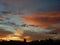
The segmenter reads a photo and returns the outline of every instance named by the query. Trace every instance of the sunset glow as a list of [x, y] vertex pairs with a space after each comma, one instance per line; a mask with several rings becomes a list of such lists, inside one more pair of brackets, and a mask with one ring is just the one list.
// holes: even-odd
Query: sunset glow
[[26, 42], [30, 42], [36, 40], [45, 40], [50, 38], [53, 39], [60, 39], [60, 35], [59, 37], [60, 33], [60, 0], [59, 1], [57, 0], [0, 0], [0, 40], [7, 40], [8, 41], [13, 40], [24, 41], [25, 38], [26, 40]]

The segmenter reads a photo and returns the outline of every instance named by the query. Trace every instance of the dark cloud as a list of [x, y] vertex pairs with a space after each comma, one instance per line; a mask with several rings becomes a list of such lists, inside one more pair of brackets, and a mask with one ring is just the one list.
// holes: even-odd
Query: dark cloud
[[[24, 36], [27, 36], [25, 35], [30, 36], [31, 39], [34, 40], [44, 40], [46, 39], [53, 38], [49, 35], [47, 34], [51, 34], [49, 33], [39, 33], [27, 31], [25, 31]], [[52, 34], [52, 31], [51, 33]]]
[[0, 28], [0, 38], [3, 37], [5, 37], [9, 35], [9, 34], [13, 34], [13, 32], [7, 31], [3, 29]]
[[56, 11], [60, 11], [60, 1], [56, 0], [2, 0], [4, 1], [0, 1], [1, 2], [3, 3], [1, 4], [5, 4], [4, 7], [5, 7], [3, 11], [5, 10], [6, 11], [11, 11], [13, 13], [24, 13], [22, 14], [27, 13], [25, 14], [30, 13], [34, 13], [45, 12], [49, 12], [54, 11], [52, 12]]
[[0, 33], [8, 34], [12, 34], [12, 32], [4, 30], [5, 29], [0, 29]]

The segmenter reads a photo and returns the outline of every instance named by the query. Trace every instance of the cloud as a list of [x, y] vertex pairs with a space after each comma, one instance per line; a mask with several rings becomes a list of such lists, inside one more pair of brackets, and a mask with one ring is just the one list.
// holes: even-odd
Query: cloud
[[[28, 16], [26, 15], [26, 16], [24, 15], [22, 17], [18, 15], [10, 14], [8, 15], [8, 14], [7, 15], [2, 15], [4, 17], [0, 19], [3, 19], [3, 21], [0, 21], [0, 28], [4, 29], [5, 31], [10, 31], [6, 33], [9, 34], [9, 35], [7, 35], [7, 37], [10, 36], [10, 39], [14, 40], [18, 38], [19, 41], [20, 39], [23, 40], [24, 39], [24, 37], [29, 37], [29, 39], [26, 40], [39, 40], [39, 39], [46, 39], [47, 38], [48, 39], [50, 37], [52, 38], [53, 37], [47, 34], [53, 34], [55, 32], [59, 33], [60, 31], [57, 31], [56, 28], [53, 28], [53, 26], [52, 26], [53, 24], [57, 23], [57, 24], [60, 23], [60, 21], [59, 22], [60, 18], [59, 17], [60, 17], [60, 15], [59, 15], [60, 13], [59, 12], [57, 12], [56, 13], [54, 12], [54, 13], [50, 12], [49, 13], [39, 13], [39, 14], [37, 13], [38, 14], [30, 15]], [[13, 34], [12, 35], [10, 35], [10, 32], [13, 32]], [[21, 33], [21, 30], [22, 30], [23, 34]], [[6, 35], [3, 35], [4, 38]], [[30, 25], [34, 25], [34, 26], [30, 26]], [[24, 24], [27, 24], [24, 26]], [[18, 29], [19, 31], [16, 31]], [[21, 22], [23, 22], [22, 24]], [[14, 32], [15, 30], [16, 32]], [[38, 36], [36, 37], [36, 35]], [[44, 35], [44, 34], [46, 34]], [[45, 36], [43, 37], [43, 36]], [[58, 19], [59, 19], [59, 20]], [[59, 27], [59, 26], [58, 27]], [[14, 37], [15, 37], [15, 38]], [[34, 37], [35, 37], [35, 38]], [[14, 38], [14, 39], [13, 38]]]
[[[39, 31], [38, 30], [37, 28], [36, 31], [38, 31], [39, 33], [40, 30], [41, 33], [40, 29], [43, 29], [42, 31], [46, 31], [47, 28], [49, 32], [49, 29], [52, 29], [52, 31], [48, 33], [58, 33], [59, 35], [60, 31], [59, 25], [60, 21], [60, 13], [58, 12], [49, 12], [47, 13], [38, 13], [33, 15], [25, 16], [23, 19], [24, 23], [31, 25], [35, 25], [36, 26], [41, 27], [39, 30]], [[55, 25], [58, 24], [58, 26]], [[33, 28], [34, 30], [36, 29], [34, 28]], [[31, 26], [33, 27], [35, 27], [33, 26]], [[53, 28], [53, 26], [54, 26], [54, 27]], [[56, 26], [56, 27], [55, 28], [55, 26]], [[44, 29], [44, 28], [45, 28], [46, 29]], [[31, 31], [31, 30], [30, 29], [30, 31]]]
[[[3, 37], [8, 39], [9, 40], [23, 40], [25, 37], [27, 40], [27, 41], [31, 40], [29, 41], [34, 40], [39, 40], [43, 39], [44, 40], [45, 39], [52, 38], [56, 37], [55, 38], [60, 36], [53, 35], [54, 33], [58, 33], [59, 35], [60, 31], [60, 27], [59, 29], [60, 26], [57, 26], [59, 25], [60, 21], [60, 11], [59, 13], [60, 9], [59, 6], [60, 8], [59, 4], [60, 5], [59, 3], [58, 5], [58, 1], [53, 0], [55, 1], [50, 1], [46, 0], [48, 1], [44, 0], [46, 1], [39, 0], [35, 1], [37, 0], [3, 0], [1, 4], [0, 5], [1, 8], [0, 9], [1, 13], [0, 18], [0, 37]], [[59, 24], [57, 25], [55, 24]], [[24, 14], [26, 15], [23, 15]]]
[[7, 31], [5, 29], [1, 29], [0, 27], [0, 38], [2, 38], [8, 36], [9, 34], [13, 34], [13, 32]]
[[60, 23], [60, 13], [58, 12], [50, 12], [46, 13], [41, 13], [28, 16], [27, 16], [24, 18], [23, 19], [24, 22], [27, 23], [31, 23], [43, 26], [51, 26], [51, 25], [56, 23]]
[[41, 27], [20, 27], [21, 30], [29, 31], [39, 33], [44, 33], [51, 32], [55, 29], [47, 29], [43, 27], [39, 28]]
[[34, 0], [3, 0], [3, 1], [0, 0], [0, 2], [2, 2], [0, 8], [1, 6], [0, 11], [11, 11], [11, 12], [16, 14], [17, 13], [21, 13], [25, 14], [34, 13], [44, 12], [48, 12], [53, 11], [53, 12], [56, 11], [60, 11], [60, 3], [59, 5], [60, 1], [53, 0], [49, 1], [47, 0], [41, 1], [43, 0], [36, 0], [38, 1]]
[[[45, 40], [50, 38], [56, 40], [54, 39], [60, 39], [59, 37], [60, 37], [59, 35], [60, 35], [60, 34], [55, 34], [51, 33], [40, 33], [32, 32], [28, 31], [30, 32], [26, 31], [24, 35], [29, 35], [32, 40]], [[58, 38], [55, 38], [56, 37]]]

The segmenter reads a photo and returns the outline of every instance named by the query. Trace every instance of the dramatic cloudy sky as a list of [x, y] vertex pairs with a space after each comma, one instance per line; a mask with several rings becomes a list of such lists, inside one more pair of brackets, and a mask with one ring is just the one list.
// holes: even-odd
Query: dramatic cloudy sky
[[60, 39], [60, 35], [59, 37], [60, 33], [60, 0], [0, 0], [0, 39], [5, 40], [19, 40], [23, 41], [24, 38], [27, 39], [27, 43], [28, 42], [32, 40], [44, 40], [49, 38], [56, 39]]

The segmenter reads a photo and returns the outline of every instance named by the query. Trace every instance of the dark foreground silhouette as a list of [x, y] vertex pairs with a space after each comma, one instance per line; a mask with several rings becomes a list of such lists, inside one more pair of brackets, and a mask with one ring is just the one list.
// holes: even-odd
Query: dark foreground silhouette
[[18, 41], [11, 41], [13, 40], [9, 41], [4, 41], [0, 42], [0, 45], [3, 45], [1, 44], [6, 45], [60, 45], [60, 40], [56, 40], [48, 39], [50, 40], [46, 40], [42, 41], [44, 40], [38, 41], [39, 40], [33, 41], [28, 43], [28, 41], [27, 43], [25, 39], [24, 42]]

